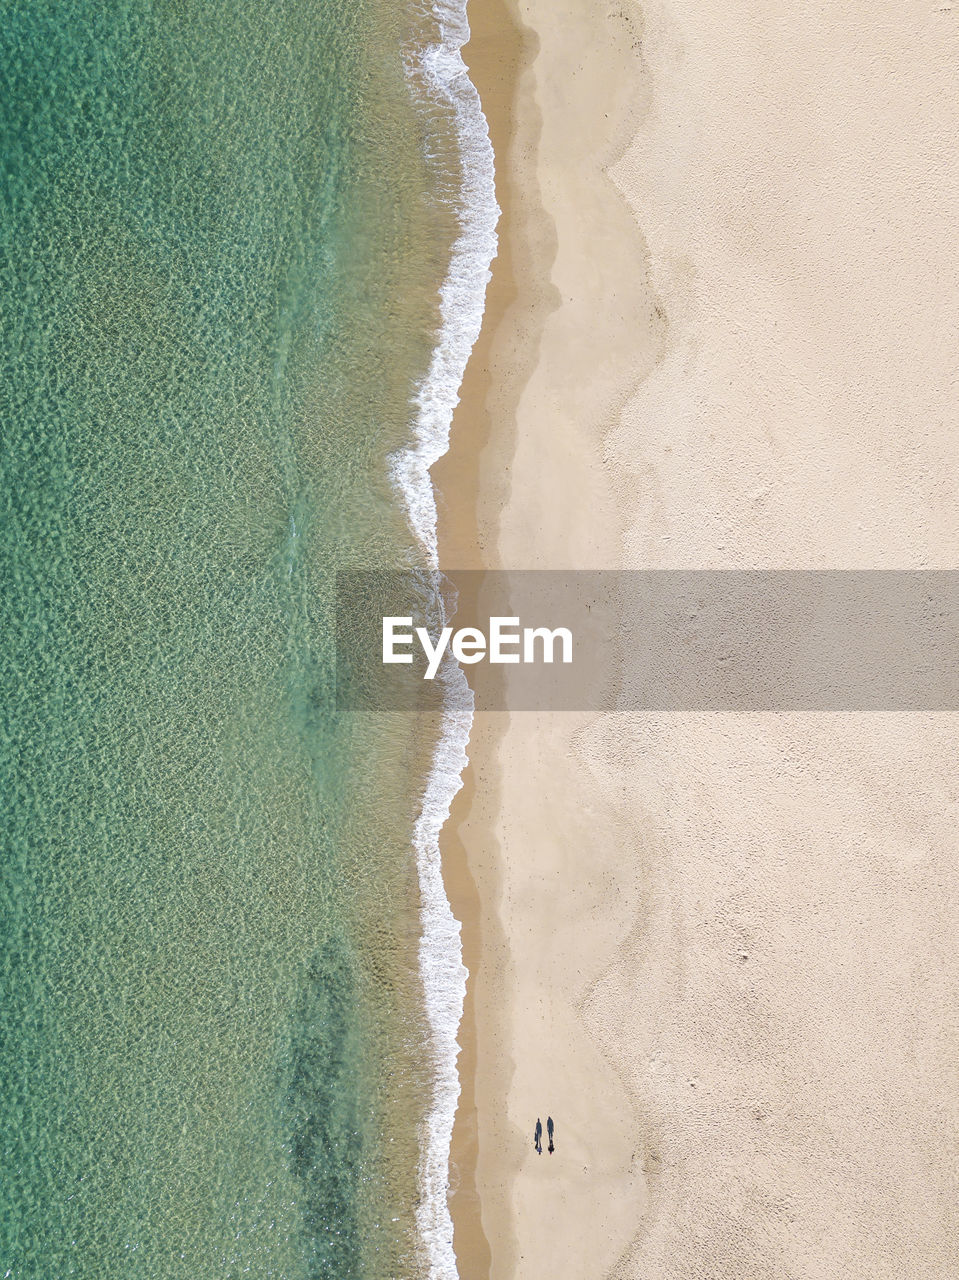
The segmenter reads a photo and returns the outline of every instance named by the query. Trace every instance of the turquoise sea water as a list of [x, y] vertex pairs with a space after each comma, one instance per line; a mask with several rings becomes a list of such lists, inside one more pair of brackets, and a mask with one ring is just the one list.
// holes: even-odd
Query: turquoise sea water
[[407, 725], [338, 718], [332, 705], [332, 569], [410, 562], [411, 537], [388, 480], [386, 456], [408, 438], [411, 389], [428, 362], [451, 230], [432, 205], [421, 120], [401, 64], [409, 14], [369, 0], [201, 3], [8, 0], [0, 5], [3, 353], [0, 506], [2, 923], [0, 1275], [35, 1280], [80, 1277], [378, 1277], [414, 1275], [417, 1127], [429, 1101], [416, 948], [418, 896], [409, 838], [428, 744], [410, 742]]

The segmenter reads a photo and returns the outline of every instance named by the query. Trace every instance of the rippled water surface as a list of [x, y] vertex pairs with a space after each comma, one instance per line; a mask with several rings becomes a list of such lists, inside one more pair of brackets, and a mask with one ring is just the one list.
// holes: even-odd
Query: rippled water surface
[[424, 753], [403, 724], [338, 719], [331, 706], [331, 569], [410, 561], [410, 537], [388, 480], [387, 454], [409, 436], [411, 386], [426, 368], [449, 235], [429, 202], [424, 140], [400, 59], [404, 14], [372, 0], [112, 3], [0, 3], [0, 109], [3, 123], [2, 268], [4, 347], [0, 505], [3, 886], [0, 1273], [16, 1277], [372, 1277], [414, 1274], [417, 1126], [427, 1099], [416, 953], [418, 900], [409, 840]]

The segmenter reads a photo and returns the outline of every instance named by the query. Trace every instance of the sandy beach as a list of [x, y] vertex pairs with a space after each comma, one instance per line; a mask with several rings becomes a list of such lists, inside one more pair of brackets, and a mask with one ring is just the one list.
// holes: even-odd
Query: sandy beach
[[[959, 961], [956, 956], [959, 715], [912, 713], [597, 715], [524, 712], [476, 716], [467, 778], [444, 836], [444, 869], [470, 972], [460, 1063], [463, 1090], [450, 1163], [456, 1251], [463, 1277], [645, 1280], [942, 1277], [959, 1274], [957, 1175]], [[470, 364], [449, 452], [438, 467], [441, 560], [448, 568], [951, 568], [959, 564], [956, 343], [959, 336], [958, 6], [877, 4], [853, 14], [834, 0], [813, 10], [771, 11], [763, 6], [472, 0], [467, 58], [490, 122], [503, 218], [483, 332]], [[533, 1123], [556, 1120], [556, 1154], [535, 1153]]]

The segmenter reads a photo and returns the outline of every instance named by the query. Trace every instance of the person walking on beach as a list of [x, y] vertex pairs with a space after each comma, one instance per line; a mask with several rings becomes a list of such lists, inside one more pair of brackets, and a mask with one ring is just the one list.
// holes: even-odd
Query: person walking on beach
[[553, 1139], [554, 1129], [554, 1123], [552, 1117], [548, 1115], [547, 1123], [548, 1145], [548, 1154], [554, 1154], [554, 1143]]
[[542, 1124], [540, 1118], [537, 1118], [534, 1134], [534, 1147], [538, 1154], [542, 1154]]

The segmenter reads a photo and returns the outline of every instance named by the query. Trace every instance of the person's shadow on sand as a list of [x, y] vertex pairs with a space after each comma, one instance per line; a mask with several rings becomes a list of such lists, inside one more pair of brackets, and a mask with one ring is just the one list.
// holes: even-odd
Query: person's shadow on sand
[[538, 1154], [542, 1154], [542, 1124], [540, 1118], [537, 1118], [534, 1134], [534, 1147]]
[[554, 1131], [554, 1123], [552, 1117], [548, 1115], [547, 1122], [548, 1146], [548, 1153], [552, 1155], [555, 1149], [553, 1139]]

